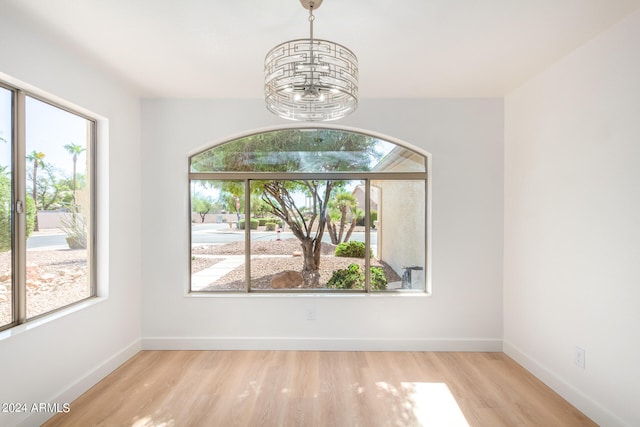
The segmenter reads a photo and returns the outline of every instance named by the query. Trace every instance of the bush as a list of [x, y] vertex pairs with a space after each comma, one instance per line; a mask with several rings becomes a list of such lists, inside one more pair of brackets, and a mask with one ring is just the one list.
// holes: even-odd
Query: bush
[[375, 221], [377, 221], [378, 217], [377, 211], [373, 210], [371, 211], [370, 212], [370, 226], [371, 228], [375, 228]]
[[326, 287], [333, 289], [362, 289], [364, 286], [364, 276], [358, 264], [352, 263], [345, 269], [341, 269], [334, 271], [332, 276], [327, 283]]
[[86, 220], [83, 216], [75, 206], [72, 211], [60, 218], [60, 229], [67, 235], [66, 240], [70, 249], [83, 249], [87, 248], [87, 229]]
[[[259, 223], [260, 222], [256, 219], [251, 218], [250, 221], [250, 229], [253, 230], [257, 230]], [[241, 229], [245, 229], [245, 219], [243, 219], [238, 222], [238, 228]]]
[[[334, 271], [332, 276], [325, 287], [332, 289], [364, 289], [365, 277], [359, 265], [355, 263], [351, 263], [346, 269], [341, 269]], [[376, 291], [387, 290], [387, 280], [382, 267], [372, 266], [370, 270], [370, 277], [371, 289]]]
[[258, 220], [259, 222], [259, 226], [265, 226], [269, 223], [279, 224], [283, 221], [279, 218], [275, 217], [266, 217], [264, 218], [259, 218]]
[[[11, 217], [12, 213], [11, 192], [11, 183], [8, 177], [4, 175], [0, 175], [0, 252], [4, 252], [11, 249]], [[26, 237], [28, 238], [33, 232], [35, 227], [36, 209], [34, 200], [28, 195], [25, 200], [26, 222]]]
[[[374, 229], [375, 228], [375, 224], [374, 223], [377, 219], [377, 211], [371, 209], [370, 214], [370, 228]], [[364, 227], [365, 225], [365, 220], [364, 216], [362, 216], [357, 218], [356, 225]]]
[[276, 225], [275, 223], [265, 223], [266, 231], [275, 231]]
[[335, 250], [335, 256], [340, 257], [361, 258], [365, 258], [365, 244], [362, 242], [351, 241], [338, 244]]
[[382, 267], [376, 266], [372, 266], [370, 272], [370, 277], [371, 289], [379, 291], [387, 289], [387, 280]]

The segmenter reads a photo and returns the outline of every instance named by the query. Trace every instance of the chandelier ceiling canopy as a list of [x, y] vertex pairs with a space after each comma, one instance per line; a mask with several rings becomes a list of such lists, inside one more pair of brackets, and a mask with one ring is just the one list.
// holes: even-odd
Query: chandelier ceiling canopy
[[339, 44], [326, 40], [314, 39], [313, 26], [315, 17], [313, 13], [321, 4], [323, 0], [300, 0], [303, 7], [309, 11], [309, 38], [286, 41], [276, 46], [267, 53], [265, 60], [265, 103], [268, 110], [282, 118], [301, 121], [329, 121], [345, 117], [357, 108], [358, 100], [358, 65], [356, 56], [351, 50]]

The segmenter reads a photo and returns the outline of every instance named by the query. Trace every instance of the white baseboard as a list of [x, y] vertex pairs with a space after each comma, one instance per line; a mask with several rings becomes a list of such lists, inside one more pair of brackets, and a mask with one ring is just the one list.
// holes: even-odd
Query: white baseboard
[[[142, 349], [140, 340], [136, 340], [119, 352], [106, 360], [87, 374], [80, 378], [70, 386], [55, 396], [47, 400], [49, 402], [65, 402], [70, 403], [92, 387], [136, 354]], [[17, 425], [26, 427], [36, 425], [40, 425], [56, 414], [46, 413], [34, 413]]]
[[506, 354], [548, 386], [583, 413], [599, 425], [610, 427], [631, 427], [626, 423], [610, 411], [566, 381], [561, 377], [522, 351], [517, 347], [505, 339], [503, 343], [504, 353]]
[[502, 352], [502, 339], [436, 339], [432, 340], [424, 339], [378, 339], [312, 338], [247, 337], [237, 338], [215, 338], [150, 337], [142, 339], [142, 349], [147, 350], [283, 350], [336, 351], [469, 351]]

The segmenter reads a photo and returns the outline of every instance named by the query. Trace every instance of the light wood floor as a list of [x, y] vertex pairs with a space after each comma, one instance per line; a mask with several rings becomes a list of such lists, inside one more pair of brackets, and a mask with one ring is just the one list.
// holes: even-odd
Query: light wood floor
[[161, 427], [204, 426], [434, 426], [545, 426], [597, 426], [580, 412], [502, 353], [390, 352], [241, 351], [142, 351], [72, 403], [70, 413], [57, 415], [44, 426], [110, 426]]

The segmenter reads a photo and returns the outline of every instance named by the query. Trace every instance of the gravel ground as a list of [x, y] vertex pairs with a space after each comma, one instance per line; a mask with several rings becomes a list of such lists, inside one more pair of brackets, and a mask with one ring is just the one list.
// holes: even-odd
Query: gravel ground
[[[293, 256], [294, 252], [301, 252], [300, 242], [296, 239], [288, 239], [281, 241], [262, 241], [252, 242], [252, 255], [277, 255], [278, 257], [268, 258], [260, 257], [252, 258], [251, 263], [252, 276], [251, 285], [252, 289], [271, 289], [270, 281], [273, 274], [287, 270], [302, 271], [303, 261], [302, 256]], [[364, 259], [339, 257], [333, 256], [335, 245], [323, 243], [322, 256], [318, 274], [310, 273], [303, 273], [306, 282], [300, 288], [324, 288], [335, 270], [345, 268], [352, 263], [358, 263], [364, 270]], [[245, 290], [243, 264], [221, 278], [215, 283], [204, 289], [204, 291], [217, 290]], [[244, 242], [235, 242], [223, 245], [197, 247], [192, 250], [196, 261], [199, 254], [217, 255], [244, 255]], [[389, 282], [401, 280], [400, 276], [384, 262], [371, 258], [371, 266], [382, 266], [388, 281]]]
[[[32, 317], [88, 297], [89, 291], [87, 277], [87, 250], [55, 250], [51, 251], [35, 250], [27, 252], [27, 316]], [[11, 260], [9, 252], [0, 253], [0, 325], [8, 323], [11, 318]]]
[[222, 259], [203, 258], [193, 257], [191, 263], [192, 274], [201, 271], [214, 265], [221, 261]]
[[[251, 241], [251, 253], [255, 255], [293, 255], [294, 252], [301, 252], [301, 246], [299, 240], [294, 238], [277, 241]], [[194, 247], [192, 251], [193, 255], [203, 254], [218, 255], [244, 255], [245, 241], [240, 242], [234, 242], [221, 245], [205, 245], [198, 247]], [[335, 245], [326, 243], [322, 243], [322, 254], [325, 255], [333, 254], [335, 250]]]

